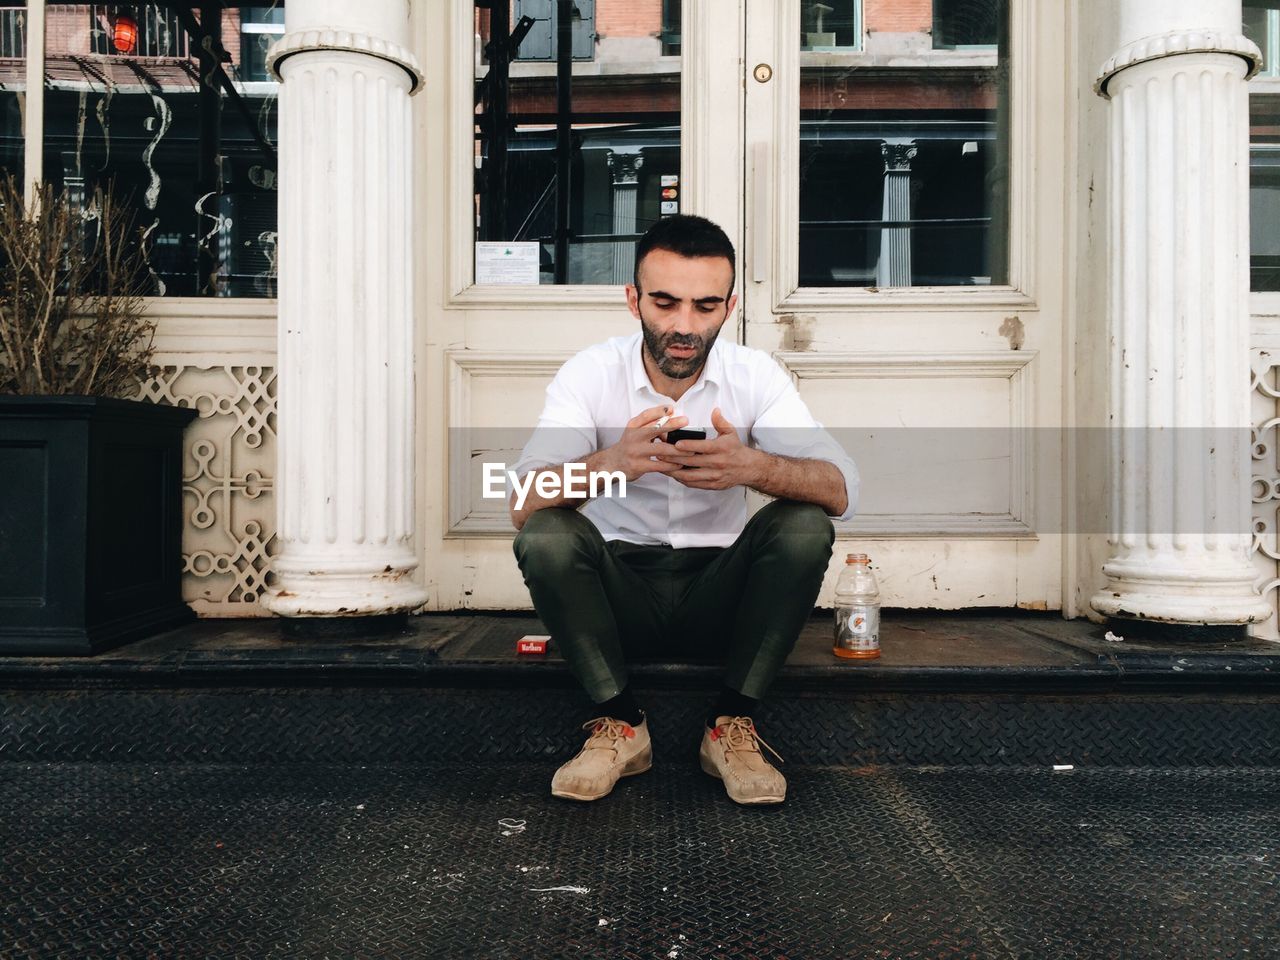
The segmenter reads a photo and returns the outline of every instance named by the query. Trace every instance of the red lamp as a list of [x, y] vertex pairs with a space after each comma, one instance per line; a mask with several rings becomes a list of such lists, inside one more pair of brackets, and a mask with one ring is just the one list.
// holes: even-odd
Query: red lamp
[[138, 37], [138, 24], [132, 13], [125, 11], [115, 14], [112, 23], [112, 37], [113, 45], [116, 51], [123, 54], [131, 54], [136, 50]]

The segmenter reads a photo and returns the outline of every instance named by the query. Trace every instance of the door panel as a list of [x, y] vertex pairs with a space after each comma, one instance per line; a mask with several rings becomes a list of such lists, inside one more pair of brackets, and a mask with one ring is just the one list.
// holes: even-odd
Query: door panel
[[858, 517], [838, 526], [837, 560], [853, 547], [872, 555], [889, 605], [1060, 607], [1059, 466], [1057, 414], [1061, 404], [1061, 290], [1051, 265], [1061, 254], [1061, 125], [1037, 124], [1028, 103], [1065, 94], [1052, 68], [1064, 54], [1051, 46], [1053, 5], [997, 0], [864, 3], [858, 44], [816, 29], [809, 0], [747, 0], [746, 156], [751, 159], [745, 199], [747, 278], [744, 288], [744, 341], [772, 353], [789, 369], [814, 413], [857, 459], [863, 481]]

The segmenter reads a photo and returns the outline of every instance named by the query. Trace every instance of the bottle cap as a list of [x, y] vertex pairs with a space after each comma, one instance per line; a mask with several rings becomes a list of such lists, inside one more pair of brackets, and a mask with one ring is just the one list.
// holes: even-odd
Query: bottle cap
[[860, 553], [854, 554], [852, 553], [847, 555], [846, 563], [850, 564], [857, 563], [869, 563], [869, 559], [868, 555]]

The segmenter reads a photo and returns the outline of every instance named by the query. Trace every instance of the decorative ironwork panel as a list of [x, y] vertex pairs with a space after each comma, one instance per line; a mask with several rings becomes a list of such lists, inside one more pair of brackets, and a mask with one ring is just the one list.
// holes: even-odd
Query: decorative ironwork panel
[[1276, 432], [1280, 423], [1280, 347], [1254, 348], [1251, 352], [1252, 382], [1252, 457], [1253, 463], [1251, 493], [1253, 508], [1252, 557], [1259, 573], [1258, 588], [1277, 611], [1277, 616], [1254, 628], [1254, 634], [1276, 640], [1280, 635], [1280, 526], [1280, 433]]
[[199, 417], [187, 430], [184, 463], [184, 597], [201, 616], [266, 616], [257, 603], [264, 592], [271, 557], [274, 552], [276, 523], [274, 498], [276, 390], [276, 368], [263, 365], [160, 366], [157, 373], [140, 388], [139, 399], [197, 409]]

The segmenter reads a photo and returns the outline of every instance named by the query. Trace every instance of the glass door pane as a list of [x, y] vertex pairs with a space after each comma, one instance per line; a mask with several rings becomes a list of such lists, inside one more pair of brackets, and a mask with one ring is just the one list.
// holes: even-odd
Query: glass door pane
[[[835, 0], [801, 0], [799, 34], [801, 54], [800, 131], [799, 284], [803, 287], [868, 287], [1000, 285], [1008, 282], [1009, 27], [1008, 0], [857, 0], [856, 10]], [[855, 36], [843, 25], [858, 24]]]
[[476, 0], [475, 133], [476, 283], [609, 284], [631, 282], [634, 242], [656, 219], [679, 211], [681, 66], [680, 3], [636, 3], [630, 0]]
[[1264, 59], [1260, 73], [1250, 82], [1250, 170], [1251, 174], [1250, 205], [1251, 240], [1250, 274], [1252, 291], [1280, 291], [1280, 0], [1248, 0], [1244, 5], [1244, 32], [1260, 46]]
[[14, 176], [20, 190], [23, 182], [24, 156], [24, 137], [23, 122], [27, 80], [26, 75], [27, 13], [22, 4], [0, 6], [0, 176]]

